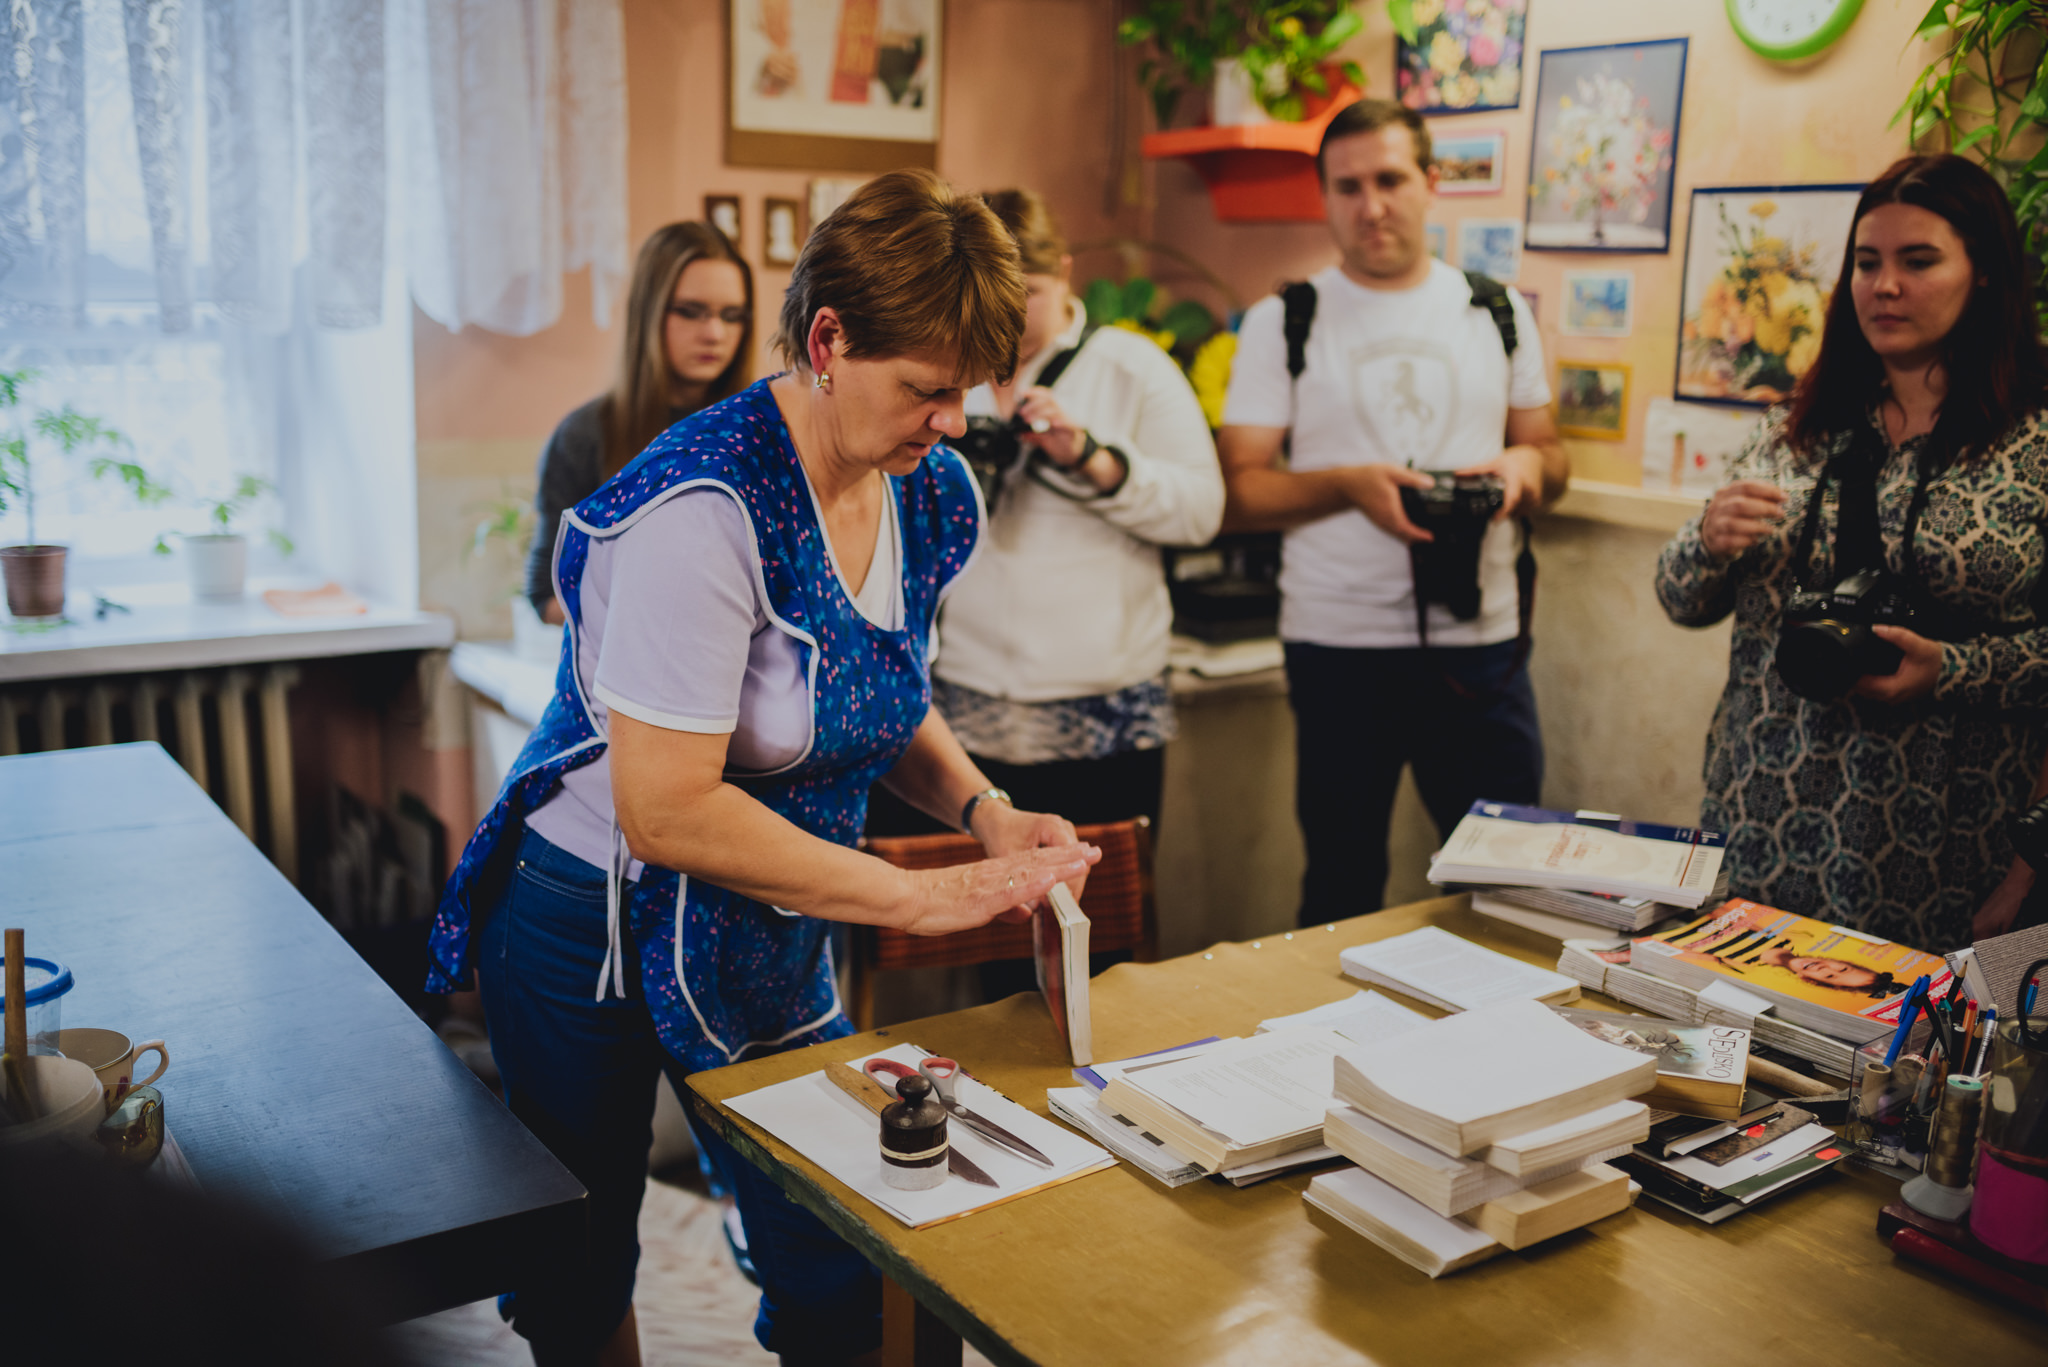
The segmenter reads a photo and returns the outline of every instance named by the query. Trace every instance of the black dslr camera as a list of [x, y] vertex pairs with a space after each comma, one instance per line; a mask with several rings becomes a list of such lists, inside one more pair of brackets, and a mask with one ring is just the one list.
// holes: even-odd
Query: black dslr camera
[[1830, 702], [1843, 698], [1862, 676], [1894, 674], [1903, 656], [1899, 648], [1877, 636], [1870, 627], [1880, 624], [1899, 626], [1927, 636], [1936, 636], [1895, 576], [1885, 571], [1866, 569], [1850, 574], [1828, 590], [1796, 590], [1785, 604], [1775, 661], [1776, 670], [1789, 690], [1812, 701]]
[[968, 417], [966, 430], [962, 437], [949, 443], [965, 459], [981, 490], [985, 507], [993, 514], [997, 497], [1008, 474], [1022, 460], [1023, 450], [1018, 435], [1030, 430], [1030, 425], [1017, 415], [1007, 420], [978, 415]]
[[1467, 475], [1449, 471], [1421, 471], [1435, 481], [1430, 488], [1401, 487], [1402, 509], [1411, 523], [1433, 534], [1434, 540], [1410, 545], [1418, 612], [1429, 603], [1441, 603], [1458, 621], [1473, 621], [1480, 613], [1479, 555], [1488, 530], [1505, 503], [1505, 483], [1495, 475]]

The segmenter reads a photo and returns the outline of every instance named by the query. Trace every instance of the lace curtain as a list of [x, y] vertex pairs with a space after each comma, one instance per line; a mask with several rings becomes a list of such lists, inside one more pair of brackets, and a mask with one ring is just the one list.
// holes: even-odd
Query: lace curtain
[[595, 321], [607, 327], [627, 274], [623, 23], [619, 0], [390, 0], [394, 6], [393, 107], [406, 141], [407, 264], [413, 299], [426, 314], [453, 331], [471, 323], [515, 336], [546, 328], [561, 315], [563, 272], [589, 268]]
[[[563, 272], [589, 268], [596, 321], [606, 326], [627, 274], [623, 25], [619, 0], [387, 0], [329, 0], [7, 0], [0, 36], [0, 323], [84, 328], [90, 301], [122, 297], [123, 276], [143, 277], [162, 333], [190, 330], [197, 306], [211, 305], [225, 321], [275, 335], [292, 326], [295, 289], [307, 291], [313, 322], [332, 329], [374, 326], [381, 318], [388, 186], [403, 192], [404, 256], [415, 301], [442, 325], [531, 334], [560, 317]], [[387, 167], [386, 113], [401, 121], [402, 167]], [[93, 202], [134, 201], [136, 222], [123, 224], [121, 207], [89, 209]], [[110, 196], [107, 166], [118, 162], [127, 178]], [[129, 107], [127, 127], [103, 114], [114, 102]], [[136, 229], [133, 260], [113, 230]], [[87, 51], [93, 26], [108, 46]]]

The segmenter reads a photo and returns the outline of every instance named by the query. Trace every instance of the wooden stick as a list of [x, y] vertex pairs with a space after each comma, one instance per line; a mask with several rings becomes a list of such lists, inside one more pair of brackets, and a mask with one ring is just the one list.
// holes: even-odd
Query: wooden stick
[[834, 1085], [853, 1097], [878, 1116], [888, 1104], [898, 1099], [862, 1071], [845, 1062], [826, 1065], [825, 1072]]
[[17, 928], [7, 928], [4, 937], [5, 969], [5, 1023], [4, 1052], [18, 1059], [27, 1058], [25, 942], [24, 930]]
[[1764, 1084], [1792, 1096], [1818, 1096], [1835, 1092], [1837, 1088], [1770, 1061], [1753, 1056], [1748, 1060], [1748, 1077], [1750, 1081]]

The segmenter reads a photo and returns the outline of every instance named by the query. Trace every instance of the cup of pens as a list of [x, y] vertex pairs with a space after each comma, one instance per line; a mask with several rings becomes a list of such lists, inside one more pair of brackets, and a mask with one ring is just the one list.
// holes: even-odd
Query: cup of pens
[[[1971, 1212], [1971, 1232], [1987, 1247], [2021, 1261], [2048, 1266], [2048, 1016], [2023, 1011], [2013, 1019], [1999, 1022], [1992, 1036], [1990, 1070], [1986, 1081], [1982, 1138], [1977, 1179], [1977, 1198]], [[2031, 967], [2022, 983], [2032, 983], [2037, 973], [2048, 971], [2048, 960]]]

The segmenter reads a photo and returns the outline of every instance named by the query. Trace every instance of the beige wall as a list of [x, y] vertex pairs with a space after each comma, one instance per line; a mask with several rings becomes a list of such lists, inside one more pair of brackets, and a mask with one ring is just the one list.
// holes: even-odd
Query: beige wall
[[[1114, 45], [1115, 0], [949, 0], [939, 170], [963, 185], [986, 188], [1025, 184], [1047, 194], [1075, 244], [1143, 235], [1143, 164], [1112, 135], [1121, 99], [1126, 128], [1135, 129], [1139, 99]], [[614, 361], [618, 330], [600, 331], [591, 320], [586, 276], [569, 277], [562, 320], [534, 336], [512, 339], [472, 327], [454, 335], [415, 313], [422, 606], [455, 613], [466, 637], [504, 637], [511, 631], [505, 600], [519, 582], [518, 556], [501, 547], [471, 554], [471, 533], [495, 500], [531, 497], [537, 454], [560, 417], [606, 388]], [[763, 196], [806, 199], [810, 179], [833, 172], [729, 167], [723, 161], [725, 0], [627, 0], [629, 232], [634, 244], [665, 221], [701, 217], [704, 194], [736, 194], [742, 198], [743, 250], [754, 270], [761, 321], [768, 324], [787, 284], [787, 271], [763, 266], [760, 249]], [[1115, 257], [1101, 249], [1079, 256], [1081, 278], [1113, 270]], [[758, 366], [773, 364], [763, 338]]]
[[[1524, 96], [1519, 110], [1431, 118], [1431, 127], [1445, 133], [1502, 128], [1507, 134], [1504, 189], [1496, 195], [1442, 197], [1431, 221], [1446, 224], [1454, 255], [1459, 218], [1520, 218], [1527, 183], [1538, 54], [1545, 49], [1686, 36], [1689, 45], [1668, 254], [1527, 252], [1518, 283], [1539, 295], [1539, 327], [1554, 384], [1557, 359], [1628, 362], [1634, 370], [1626, 441], [1569, 441], [1576, 474], [1605, 481], [1640, 484], [1640, 430], [1649, 397], [1671, 393], [1690, 188], [1697, 185], [1849, 182], [1869, 179], [1906, 150], [1903, 130], [1887, 127], [1912, 78], [1930, 57], [1910, 36], [1927, 9], [1923, 0], [1868, 0], [1847, 35], [1818, 61], [1795, 70], [1764, 61], [1741, 44], [1725, 17], [1724, 0], [1641, 0], [1628, 6], [1582, 0], [1538, 0], [1529, 7]], [[1219, 224], [1192, 169], [1171, 161], [1157, 169], [1156, 234], [1215, 268], [1249, 303], [1285, 279], [1301, 278], [1335, 259], [1322, 225]], [[1634, 335], [1621, 339], [1561, 338], [1555, 329], [1565, 269], [1628, 269], [1636, 274]], [[1355, 51], [1377, 95], [1391, 94], [1392, 37], [1378, 6]], [[1174, 282], [1200, 294], [1192, 279]]]

